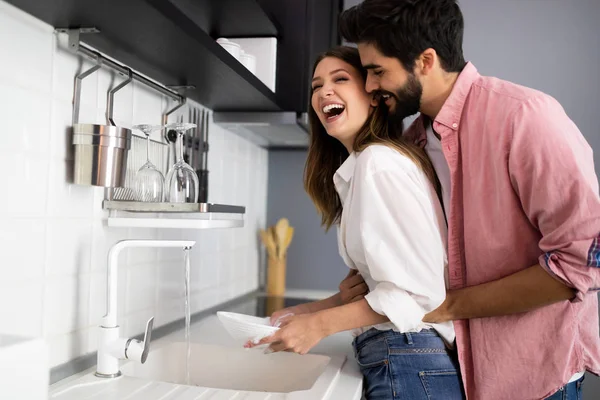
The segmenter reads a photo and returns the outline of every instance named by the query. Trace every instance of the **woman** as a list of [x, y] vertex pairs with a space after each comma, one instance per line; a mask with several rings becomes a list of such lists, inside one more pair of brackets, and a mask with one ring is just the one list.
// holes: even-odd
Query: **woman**
[[356, 357], [365, 378], [365, 392], [367, 399], [408, 399], [413, 400], [437, 398], [448, 400], [463, 398], [457, 364], [446, 344], [455, 342], [452, 323], [426, 324], [422, 322], [423, 315], [441, 305], [445, 297], [446, 227], [443, 213], [436, 190], [439, 185], [431, 164], [421, 149], [403, 141], [400, 130], [388, 131], [385, 107], [365, 91], [366, 71], [362, 68], [358, 51], [349, 47], [338, 47], [318, 57], [313, 70], [311, 109], [311, 141], [305, 172], [305, 187], [322, 217], [322, 224], [327, 228], [337, 224], [340, 254], [348, 266], [361, 274], [370, 290], [361, 300], [342, 305], [339, 294], [328, 299], [282, 311], [295, 314], [279, 317], [281, 329], [273, 335], [247, 347], [269, 343], [271, 352], [286, 350], [304, 354], [326, 336], [353, 328], [356, 336], [354, 343]]

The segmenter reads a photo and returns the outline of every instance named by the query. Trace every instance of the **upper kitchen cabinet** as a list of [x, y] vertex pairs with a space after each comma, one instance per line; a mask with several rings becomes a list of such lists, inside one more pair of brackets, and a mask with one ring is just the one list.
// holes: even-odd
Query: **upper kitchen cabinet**
[[169, 0], [173, 4], [199, 27], [213, 38], [226, 37], [278, 37], [278, 27], [274, 19], [269, 15], [265, 11], [256, 0]]
[[214, 40], [221, 36], [279, 36], [277, 25], [255, 0], [28, 0], [6, 0], [56, 28], [97, 28], [100, 33], [81, 34], [81, 41], [160, 83], [176, 86], [193, 85], [195, 89], [187, 90], [184, 95], [216, 111], [278, 111], [282, 109], [274, 93]]
[[313, 64], [318, 54], [340, 43], [337, 25], [339, 15], [343, 9], [343, 0], [257, 0], [264, 10], [276, 20], [280, 27], [277, 60], [277, 76], [276, 93], [277, 103], [286, 111], [306, 112], [309, 106], [311, 73]]
[[[6, 0], [56, 28], [97, 28], [100, 33], [82, 33], [79, 40], [158, 82], [168, 86], [195, 86], [182, 94], [218, 112], [290, 111], [298, 113], [307, 111], [310, 69], [316, 54], [339, 42], [337, 32], [337, 18], [342, 8], [342, 0], [57, 0]], [[276, 94], [215, 41], [219, 37], [239, 38], [248, 37], [276, 37], [278, 41], [277, 50]]]

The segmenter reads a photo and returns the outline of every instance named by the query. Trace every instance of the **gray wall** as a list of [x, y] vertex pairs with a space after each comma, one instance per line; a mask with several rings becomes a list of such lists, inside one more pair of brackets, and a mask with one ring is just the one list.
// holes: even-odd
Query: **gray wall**
[[600, 60], [600, 1], [596, 0], [460, 0], [465, 18], [465, 34], [464, 49], [466, 58], [474, 63], [482, 74], [495, 76], [543, 91], [555, 97], [563, 106], [596, 151], [595, 164], [600, 167], [600, 134], [595, 122], [600, 108], [600, 79], [598, 75]]
[[312, 202], [303, 188], [303, 172], [306, 159], [306, 151], [269, 151], [269, 169], [267, 221], [269, 225], [275, 224], [279, 218], [286, 217], [295, 228], [294, 237], [288, 252], [288, 259], [286, 284], [288, 288], [332, 291], [337, 290], [339, 283], [347, 273], [348, 269], [340, 258], [337, 248], [337, 239], [335, 229], [331, 229], [327, 234], [320, 225], [320, 219]]
[[[472, 61], [482, 74], [494, 76], [541, 90], [555, 97], [578, 126], [595, 151], [596, 170], [600, 172], [600, 133], [595, 122], [600, 111], [600, 81], [598, 69], [600, 65], [600, 0], [459, 0], [466, 20], [464, 49], [467, 60]], [[289, 267], [289, 287], [334, 290], [345, 271], [338, 256], [334, 232], [325, 235], [320, 228], [314, 209], [302, 189], [301, 177], [305, 154], [297, 152], [271, 152], [269, 170], [269, 222], [279, 215], [289, 215], [298, 225], [298, 235], [290, 252]], [[600, 379], [588, 374], [584, 390], [584, 398], [591, 399], [600, 397]], [[358, 4], [361, 0], [345, 0], [346, 8]]]

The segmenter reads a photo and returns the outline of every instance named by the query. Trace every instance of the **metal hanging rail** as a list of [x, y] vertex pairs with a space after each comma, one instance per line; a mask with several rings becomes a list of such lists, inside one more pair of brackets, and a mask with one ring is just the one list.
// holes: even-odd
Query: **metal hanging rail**
[[[101, 61], [102, 65], [108, 66], [124, 76], [128, 76], [130, 69], [126, 66], [104, 56], [95, 50], [84, 44], [79, 41], [80, 33], [91, 34], [99, 32], [96, 28], [83, 28], [81, 29], [56, 29], [56, 32], [67, 34], [69, 39], [69, 51], [82, 55], [96, 62]], [[135, 72], [132, 72], [132, 79], [137, 81], [182, 104], [186, 98], [173, 90], [161, 84], [151, 80]]]

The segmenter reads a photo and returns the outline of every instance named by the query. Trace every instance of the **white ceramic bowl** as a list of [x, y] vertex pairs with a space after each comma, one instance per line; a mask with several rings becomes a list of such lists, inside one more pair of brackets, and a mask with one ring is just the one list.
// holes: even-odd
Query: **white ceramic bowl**
[[251, 340], [259, 340], [276, 332], [279, 328], [270, 325], [270, 317], [262, 318], [243, 314], [221, 311], [216, 313], [220, 321], [234, 339], [246, 341]]

